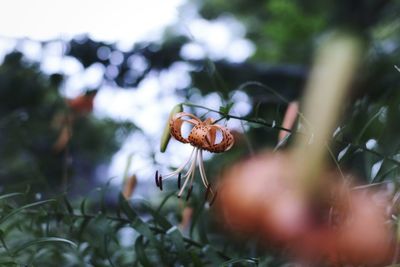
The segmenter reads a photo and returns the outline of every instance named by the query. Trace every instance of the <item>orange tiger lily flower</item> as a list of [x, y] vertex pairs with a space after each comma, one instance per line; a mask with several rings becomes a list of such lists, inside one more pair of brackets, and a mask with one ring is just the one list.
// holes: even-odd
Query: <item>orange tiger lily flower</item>
[[[210, 204], [211, 205], [215, 199], [216, 195], [216, 192], [212, 190], [211, 185], [208, 181], [205, 171], [202, 152], [204, 150], [215, 153], [220, 153], [228, 150], [234, 145], [234, 139], [229, 129], [223, 126], [215, 124], [213, 118], [208, 118], [203, 121], [192, 114], [184, 112], [179, 112], [172, 116], [169, 122], [170, 130], [171, 135], [177, 140], [183, 143], [188, 143], [194, 147], [188, 160], [174, 171], [164, 176], [160, 175], [156, 171], [155, 180], [157, 185], [162, 191], [162, 181], [166, 179], [178, 175], [178, 187], [180, 190], [177, 197], [181, 197], [186, 187], [190, 184], [186, 199], [188, 200], [192, 191], [194, 178], [197, 164], [199, 166], [199, 170], [203, 185], [207, 188], [206, 195], [206, 200], [211, 193], [212, 197]], [[182, 126], [187, 123], [193, 126], [187, 138], [182, 136]], [[181, 173], [188, 165], [189, 167], [185, 174], [182, 176]], [[182, 187], [181, 184], [182, 178], [184, 179]], [[221, 138], [217, 139], [218, 134]]]

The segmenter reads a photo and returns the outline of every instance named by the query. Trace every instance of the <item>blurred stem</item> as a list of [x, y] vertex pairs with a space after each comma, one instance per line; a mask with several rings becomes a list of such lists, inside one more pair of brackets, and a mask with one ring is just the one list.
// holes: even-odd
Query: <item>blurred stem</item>
[[68, 108], [66, 108], [65, 113], [65, 121], [66, 121], [64, 126], [66, 130], [69, 137], [69, 139], [65, 146], [64, 157], [63, 169], [62, 178], [62, 187], [64, 191], [67, 191], [68, 189], [69, 178], [68, 174], [69, 164], [70, 158], [69, 160], [70, 154], [70, 144], [72, 136], [73, 119], [73, 116]]
[[327, 150], [325, 141], [329, 139], [339, 116], [339, 110], [345, 99], [346, 93], [350, 87], [354, 75], [358, 67], [362, 53], [361, 41], [354, 36], [335, 34], [325, 40], [317, 53], [314, 65], [309, 78], [303, 100], [304, 116], [307, 120], [307, 126], [312, 139], [304, 138], [304, 136], [297, 135], [295, 140], [293, 153], [297, 167], [299, 178], [299, 186], [308, 192], [317, 190], [319, 183], [318, 179], [320, 172], [325, 168]]

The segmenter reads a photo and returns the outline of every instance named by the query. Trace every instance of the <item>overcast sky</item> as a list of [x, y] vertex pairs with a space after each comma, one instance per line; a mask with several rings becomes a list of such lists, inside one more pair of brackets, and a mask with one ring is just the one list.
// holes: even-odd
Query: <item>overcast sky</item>
[[117, 40], [131, 42], [143, 39], [151, 38], [152, 35], [159, 35], [162, 31], [163, 27], [176, 21], [178, 17], [178, 8], [185, 0], [67, 0], [3, 0], [0, 5], [1, 14], [0, 17], [0, 34], [4, 36], [13, 37], [20, 37], [24, 36], [36, 39], [43, 40], [57, 38], [61, 35], [68, 36], [72, 36], [82, 33], [90, 33], [91, 37], [99, 40], [110, 41], [115, 41]]

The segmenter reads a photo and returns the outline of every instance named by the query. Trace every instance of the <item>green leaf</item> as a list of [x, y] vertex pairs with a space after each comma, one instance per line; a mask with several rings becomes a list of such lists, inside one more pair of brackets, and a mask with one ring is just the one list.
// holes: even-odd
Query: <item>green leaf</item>
[[15, 255], [16, 255], [23, 250], [29, 247], [39, 244], [46, 243], [50, 243], [59, 242], [67, 244], [73, 247], [73, 248], [77, 248], [77, 245], [73, 242], [67, 239], [56, 237], [44, 237], [46, 238], [41, 238], [27, 242], [25, 243], [13, 250], [12, 254]]
[[377, 175], [373, 180], [372, 178], [371, 184], [376, 183], [382, 182], [389, 174], [399, 168], [399, 166], [398, 165], [394, 165], [383, 173], [379, 175]]
[[0, 200], [2, 200], [16, 196], [23, 195], [23, 193], [19, 193], [18, 192], [14, 193], [11, 193], [3, 195], [0, 196]]
[[14, 261], [5, 259], [2, 259], [4, 260], [0, 262], [0, 266], [5, 267], [18, 267], [22, 265], [20, 265]]
[[134, 229], [142, 235], [146, 237], [151, 243], [157, 247], [162, 250], [164, 248], [160, 247], [160, 244], [151, 230], [148, 225], [141, 220], [142, 219], [137, 218], [131, 225]]
[[194, 215], [193, 213], [191, 224], [189, 233], [190, 237], [193, 237], [194, 232], [197, 221], [203, 216], [204, 216], [204, 207], [205, 207], [204, 203], [201, 203], [197, 205], [196, 206], [194, 209]]
[[82, 215], [85, 215], [86, 214], [85, 207], [85, 206], [87, 199], [86, 197], [81, 203], [80, 206], [80, 211]]
[[162, 257], [166, 257], [166, 255], [164, 249], [162, 245], [156, 238], [152, 231], [147, 223], [143, 222], [126, 199], [125, 199], [121, 193], [119, 195], [119, 205], [122, 213], [126, 215], [129, 220], [132, 221], [131, 226], [133, 228], [139, 233], [148, 239], [152, 244], [159, 252]]
[[165, 261], [166, 263], [166, 259], [168, 256], [163, 245], [156, 237], [150, 228], [148, 224], [144, 222], [138, 217], [132, 222], [131, 227], [133, 228], [139, 233], [148, 239], [154, 248], [156, 248], [161, 257], [164, 263]]
[[214, 251], [216, 250], [209, 245], [207, 245], [202, 249], [207, 258], [212, 262], [212, 266], [222, 266], [220, 265], [224, 262], [223, 261], [216, 251]]
[[145, 248], [143, 240], [143, 236], [139, 236], [136, 240], [135, 245], [135, 250], [137, 258], [141, 264], [145, 267], [152, 267], [153, 265], [148, 258], [146, 252], [145, 253]]
[[360, 141], [369, 127], [371, 126], [375, 119], [376, 120], [385, 110], [385, 108], [383, 107], [381, 107], [367, 122], [364, 126], [359, 132], [359, 133], [354, 142], [356, 144], [360, 143]]
[[190, 258], [186, 250], [184, 241], [182, 236], [179, 230], [176, 226], [173, 226], [166, 232], [169, 237], [170, 237], [176, 248], [178, 253], [178, 255], [184, 266], [188, 266], [190, 263]]
[[41, 205], [53, 202], [55, 202], [55, 200], [53, 199], [48, 200], [40, 201], [28, 204], [23, 206], [16, 209], [15, 209], [6, 215], [4, 217], [0, 218], [0, 224], [4, 223], [7, 219], [25, 209], [32, 208], [30, 207], [35, 207]]
[[84, 218], [82, 222], [80, 223], [79, 227], [78, 236], [81, 237], [83, 235], [85, 230], [86, 230], [86, 228], [91, 220], [90, 218]]
[[115, 267], [115, 265], [113, 263], [109, 250], [109, 246], [111, 237], [107, 234], [105, 235], [104, 236], [104, 243], [105, 253], [108, 261], [111, 267]]
[[192, 263], [194, 267], [203, 267], [204, 265], [199, 257], [197, 252], [195, 251], [190, 251], [191, 263]]
[[[207, 226], [206, 221], [207, 220], [201, 219], [201, 217], [200, 217], [197, 223], [197, 228], [200, 241], [204, 244], [208, 244], [210, 243], [208, 239], [207, 232], [208, 234], [208, 230]], [[204, 210], [202, 213], [204, 214]]]
[[109, 179], [105, 185], [100, 189], [100, 210], [102, 214], [105, 214], [106, 212], [106, 206], [105, 199], [107, 191], [109, 188], [112, 180], [116, 178], [115, 177], [110, 179]]
[[256, 266], [258, 266], [258, 260], [254, 258], [235, 258], [237, 259], [232, 259], [224, 262], [220, 265], [223, 266], [228, 266], [232, 264], [239, 263], [251, 263], [255, 265]]
[[129, 203], [120, 192], [119, 197], [119, 206], [122, 213], [126, 215], [127, 218], [131, 221], [137, 220], [138, 216], [134, 210], [132, 208]]
[[225, 106], [220, 106], [219, 108], [219, 112], [220, 112], [226, 116], [230, 114], [229, 113], [232, 108], [234, 104], [235, 103], [231, 102], [229, 103]]
[[[351, 150], [351, 145], [349, 144], [339, 152], [337, 157], [337, 161], [340, 162], [341, 162], [344, 157], [345, 159], [345, 157], [348, 153], [349, 149]], [[351, 154], [353, 151], [350, 151]]]
[[173, 196], [177, 194], [174, 192], [169, 193], [166, 197], [165, 195], [165, 197], [159, 205], [159, 206], [156, 211], [157, 212], [159, 213], [168, 200]]
[[[143, 208], [144, 210], [149, 212], [153, 217], [154, 220], [156, 224], [161, 226], [164, 230], [167, 230], [171, 228], [172, 226], [172, 225], [165, 217], [161, 215], [159, 211], [155, 210], [149, 205], [147, 203], [141, 202], [140, 204]], [[174, 193], [175, 195], [175, 192]]]
[[1, 229], [0, 232], [0, 241], [6, 252], [9, 252], [9, 250], [4, 238], [5, 238], [5, 234]]
[[66, 195], [64, 195], [63, 198], [63, 200], [67, 209], [68, 213], [72, 215], [74, 214], [73, 208]]

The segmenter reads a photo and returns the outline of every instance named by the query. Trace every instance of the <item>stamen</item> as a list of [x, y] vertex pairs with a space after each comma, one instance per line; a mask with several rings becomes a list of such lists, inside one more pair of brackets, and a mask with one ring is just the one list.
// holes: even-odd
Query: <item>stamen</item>
[[192, 160], [194, 152], [198, 149], [194, 148], [193, 149], [187, 161], [179, 167], [174, 171], [164, 176], [164, 179], [171, 177], [181, 172]]
[[192, 184], [188, 191], [186, 199], [186, 201], [188, 201], [192, 192], [193, 188], [193, 186]]
[[195, 154], [191, 163], [190, 167], [184, 176], [184, 178], [186, 177], [190, 178], [193, 172], [194, 174], [196, 167], [198, 154], [198, 150], [199, 149], [195, 148]]
[[162, 181], [162, 177], [160, 174], [159, 178], [158, 183], [159, 181], [159, 187], [162, 192], [163, 188]]
[[155, 182], [157, 187], [159, 187], [158, 176], [158, 169], [155, 174]]
[[181, 187], [181, 173], [179, 173], [178, 176], [178, 181], [177, 179], [178, 185], [178, 189], [182, 188]]
[[203, 183], [205, 187], [208, 187], [209, 184], [206, 176], [203, 160], [202, 151], [200, 148], [200, 152], [198, 158], [199, 156], [199, 165], [200, 175]]
[[211, 207], [212, 205], [216, 199], [217, 195], [217, 191], [216, 193], [215, 191], [214, 196], [209, 204]]
[[196, 147], [195, 151], [195, 155], [196, 154], [193, 161], [192, 162], [190, 167], [186, 174], [184, 175], [185, 181], [183, 184], [183, 185], [178, 194], [178, 196], [181, 196], [188, 182], [193, 175], [194, 177], [194, 173], [196, 165], [197, 160], [197, 155], [198, 151]]
[[207, 202], [208, 198], [208, 197], [211, 192], [211, 185], [210, 183], [207, 187], [207, 189], [205, 195], [205, 199]]

